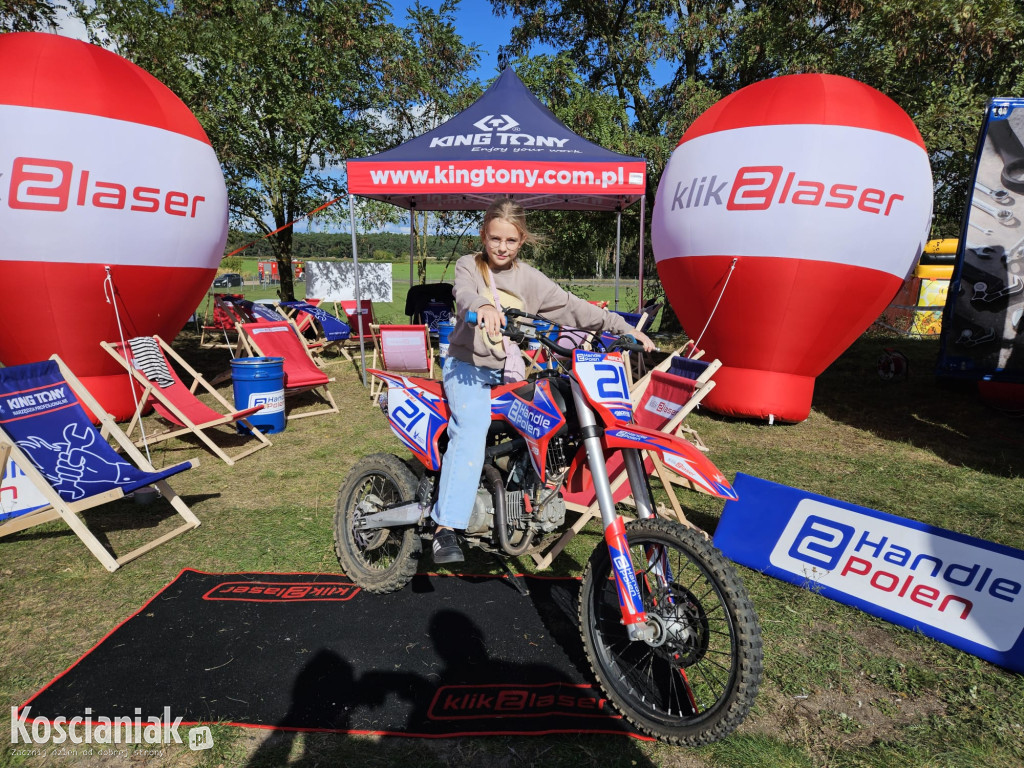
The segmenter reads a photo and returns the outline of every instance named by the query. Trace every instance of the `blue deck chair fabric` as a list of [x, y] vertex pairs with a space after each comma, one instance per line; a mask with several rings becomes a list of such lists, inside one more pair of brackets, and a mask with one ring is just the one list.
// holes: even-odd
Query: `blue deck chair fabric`
[[0, 426], [17, 444], [33, 464], [65, 501], [74, 502], [118, 488], [126, 494], [190, 468], [193, 464], [186, 462], [158, 472], [147, 472], [128, 462], [114, 450], [88, 417], [76, 395], [53, 360], [0, 369]]
[[273, 307], [261, 302], [255, 302], [247, 300], [243, 300], [235, 303], [241, 305], [251, 316], [255, 322], [277, 322], [287, 319], [276, 311]]
[[324, 335], [324, 340], [330, 342], [347, 340], [351, 334], [350, 326], [320, 307], [301, 301], [280, 302], [281, 306], [291, 308], [311, 316], [318, 322]]
[[[162, 470], [155, 470], [67, 368], [55, 356], [48, 361], [0, 368], [0, 455], [15, 458], [49, 504], [32, 514], [0, 526], [0, 537], [61, 517], [109, 571], [113, 571], [128, 561], [183, 532], [199, 525], [199, 520], [166, 483], [166, 479], [198, 464], [196, 460], [187, 461]], [[119, 498], [148, 485], [155, 485], [162, 495], [186, 522], [181, 526], [118, 558], [112, 556], [77, 516], [79, 512]], [[108, 444], [105, 434], [110, 434], [135, 464], [129, 462]], [[94, 425], [86, 408], [102, 420], [103, 432]]]
[[674, 355], [667, 370], [671, 374], [682, 377], [695, 380], [699, 380], [712, 364], [712, 362]]

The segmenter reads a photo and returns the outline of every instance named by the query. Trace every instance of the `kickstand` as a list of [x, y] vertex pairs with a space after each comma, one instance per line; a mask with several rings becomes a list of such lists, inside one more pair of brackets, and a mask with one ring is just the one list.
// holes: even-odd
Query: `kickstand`
[[500, 565], [505, 575], [503, 578], [509, 582], [523, 597], [529, 597], [529, 591], [525, 583], [525, 579], [519, 578], [511, 569], [505, 559], [495, 553], [493, 557]]

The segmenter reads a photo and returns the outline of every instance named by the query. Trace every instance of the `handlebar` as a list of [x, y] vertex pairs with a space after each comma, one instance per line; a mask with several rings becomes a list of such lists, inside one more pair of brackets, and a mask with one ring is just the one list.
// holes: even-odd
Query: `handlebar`
[[[535, 327], [531, 324], [520, 324], [516, 322], [517, 318], [537, 320], [547, 323], [559, 331], [564, 330], [561, 326], [539, 315], [531, 314], [515, 308], [507, 308], [504, 312], [506, 319], [506, 324], [502, 329], [501, 334], [518, 343], [527, 339], [536, 340], [556, 354], [566, 357], [571, 357], [575, 348], [563, 347], [545, 335], [538, 335]], [[619, 349], [635, 352], [643, 352], [644, 348], [633, 336], [626, 334], [616, 338], [608, 348], [610, 352]], [[471, 311], [466, 313], [465, 320], [471, 325], [477, 325], [479, 321], [478, 313]]]

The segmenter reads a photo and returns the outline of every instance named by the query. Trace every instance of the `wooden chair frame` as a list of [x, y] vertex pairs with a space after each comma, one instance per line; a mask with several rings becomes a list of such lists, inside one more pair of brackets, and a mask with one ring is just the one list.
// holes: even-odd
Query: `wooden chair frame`
[[[153, 336], [166, 357], [170, 357], [192, 380], [187, 390], [196, 401], [203, 405], [196, 395], [197, 389], [201, 388], [215, 399], [224, 410], [216, 418], [198, 424], [184, 412], [182, 405], [171, 400], [160, 386], [152, 382], [127, 359], [120, 352], [117, 345], [101, 341], [101, 346], [128, 371], [143, 389], [143, 393], [125, 434], [130, 437], [137, 428], [141, 429], [141, 416], [149, 400], [157, 400], [179, 423], [170, 428], [153, 434], [147, 434], [134, 442], [136, 446], [159, 442], [191, 433], [204, 443], [211, 451], [229, 465], [242, 458], [273, 444], [245, 416], [256, 411], [252, 409], [237, 410], [197, 371], [191, 366], [159, 336]], [[236, 422], [242, 422], [259, 442], [231, 457], [207, 435], [206, 430]], [[185, 387], [185, 382], [178, 379], [178, 383]], [[172, 370], [172, 374], [177, 378], [176, 372]]]
[[[5, 466], [8, 459], [12, 457], [47, 501], [47, 505], [33, 511], [0, 524], [0, 538], [57, 519], [62, 519], [110, 573], [173, 538], [200, 525], [200, 521], [164, 478], [153, 483], [162, 495], [185, 521], [182, 525], [119, 557], [113, 556], [100, 542], [79, 516], [81, 512], [125, 496], [124, 490], [117, 488], [89, 496], [74, 502], [65, 501], [14, 440], [0, 426], [0, 465]], [[113, 438], [122, 451], [144, 472], [158, 472], [141, 453], [127, 436], [56, 354], [49, 358], [56, 362], [65, 379], [83, 405], [101, 421], [100, 435], [105, 441], [108, 435]], [[199, 466], [199, 459], [191, 459], [186, 468]]]

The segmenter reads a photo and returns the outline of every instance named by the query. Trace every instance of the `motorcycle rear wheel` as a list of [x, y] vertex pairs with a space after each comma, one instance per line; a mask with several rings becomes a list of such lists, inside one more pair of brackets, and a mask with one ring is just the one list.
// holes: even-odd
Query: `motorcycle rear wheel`
[[420, 538], [412, 526], [392, 529], [383, 528], [365, 531], [356, 527], [355, 523], [359, 516], [413, 500], [416, 492], [417, 480], [413, 472], [397, 457], [390, 454], [377, 454], [363, 457], [354, 467], [339, 489], [334, 520], [335, 551], [343, 571], [361, 588], [373, 593], [388, 593], [403, 588], [416, 572], [421, 548]]
[[[660, 632], [651, 642], [630, 640], [623, 621], [607, 546], [599, 545], [588, 562], [580, 593], [579, 618], [586, 654], [603, 691], [625, 717], [645, 733], [672, 744], [695, 746], [723, 739], [742, 722], [756, 697], [762, 672], [762, 642], [756, 613], [739, 576], [721, 553], [695, 531], [665, 519], [635, 520], [626, 526], [627, 538], [646, 612]], [[672, 578], [660, 583], [655, 568], [658, 553], [664, 554]]]

